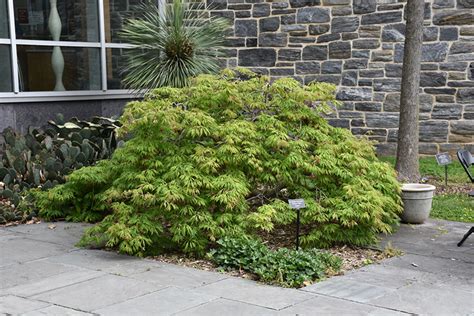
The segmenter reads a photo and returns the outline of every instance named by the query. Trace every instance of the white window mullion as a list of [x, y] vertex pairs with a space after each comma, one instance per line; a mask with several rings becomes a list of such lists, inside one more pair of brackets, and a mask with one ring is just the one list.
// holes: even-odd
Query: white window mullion
[[18, 62], [16, 38], [15, 21], [13, 2], [13, 0], [8, 0], [8, 7], [9, 29], [10, 35], [11, 53], [12, 73], [13, 87], [13, 91], [15, 94], [19, 93], [19, 77]]
[[101, 47], [100, 43], [94, 42], [83, 42], [63, 41], [41, 40], [16, 40], [17, 45], [21, 45], [42, 46], [50, 46], [71, 47], [92, 48], [99, 48]]
[[107, 91], [107, 72], [106, 55], [106, 51], [105, 28], [105, 22], [104, 5], [104, 1], [102, 0], [98, 0], [99, 10], [99, 24], [100, 46], [101, 52], [100, 56], [101, 62], [101, 69], [102, 89], [103, 91]]
[[121, 48], [128, 49], [137, 47], [137, 46], [132, 44], [116, 43], [106, 43], [105, 46], [107, 48]]

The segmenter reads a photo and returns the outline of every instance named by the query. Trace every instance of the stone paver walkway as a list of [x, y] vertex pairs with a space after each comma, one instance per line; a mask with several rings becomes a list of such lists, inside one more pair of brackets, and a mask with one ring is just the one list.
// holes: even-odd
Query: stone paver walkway
[[74, 247], [84, 228], [84, 224], [56, 223], [56, 229], [49, 229], [47, 224], [0, 228], [0, 314], [45, 315], [207, 315], [384, 315], [424, 314], [429, 315], [474, 315], [474, 236], [467, 240], [462, 248], [455, 247], [457, 242], [467, 230], [468, 224], [439, 221], [430, 221], [422, 226], [403, 225], [398, 233], [389, 238], [393, 245], [406, 251], [404, 256], [387, 260], [299, 290], [272, 287], [222, 274], [191, 269], [149, 260], [143, 260], [104, 251], [79, 249]]

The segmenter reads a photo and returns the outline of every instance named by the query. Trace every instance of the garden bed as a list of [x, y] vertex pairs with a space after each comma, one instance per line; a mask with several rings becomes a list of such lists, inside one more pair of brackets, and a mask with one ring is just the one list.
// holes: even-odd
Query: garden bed
[[[398, 256], [402, 254], [400, 250], [393, 248], [389, 244], [383, 251], [375, 248], [358, 247], [345, 245], [330, 247], [324, 251], [336, 256], [341, 259], [340, 269], [337, 271], [330, 269], [326, 271], [324, 279], [337, 275], [341, 275], [348, 271], [360, 268], [367, 265], [378, 263], [387, 258]], [[257, 275], [241, 269], [224, 269], [210, 259], [209, 255], [207, 258], [199, 258], [187, 256], [184, 254], [174, 253], [172, 254], [163, 254], [148, 257], [148, 258], [162, 262], [206, 271], [223, 272], [232, 276], [258, 281], [262, 281]], [[261, 234], [265, 245], [270, 249], [274, 251], [285, 248], [291, 249], [295, 248], [291, 233], [281, 229], [272, 234]], [[304, 286], [320, 281], [314, 280], [313, 282], [309, 281], [304, 281]], [[263, 282], [271, 284], [280, 285], [274, 282]], [[279, 231], [280, 235], [279, 238], [275, 238]]]
[[[336, 273], [325, 275], [329, 277], [337, 275], [341, 275], [349, 271], [360, 268], [369, 264], [376, 264], [387, 258], [393, 257], [396, 252], [387, 251], [383, 251], [372, 249], [359, 247], [341, 246], [328, 248], [327, 251], [341, 258], [342, 260], [342, 265], [341, 270]], [[219, 272], [223, 272], [232, 276], [253, 280], [258, 280], [258, 278], [255, 274], [249, 273], [243, 270], [237, 270], [225, 271], [210, 260], [206, 259], [201, 259], [190, 257], [180, 254], [165, 254], [147, 258], [163, 262], [206, 271]], [[309, 285], [310, 283], [304, 284]]]

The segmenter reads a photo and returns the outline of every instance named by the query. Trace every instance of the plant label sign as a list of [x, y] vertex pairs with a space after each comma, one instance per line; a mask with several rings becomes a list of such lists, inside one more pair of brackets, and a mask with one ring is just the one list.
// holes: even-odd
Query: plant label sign
[[435, 155], [438, 165], [443, 166], [451, 164], [452, 162], [451, 156], [447, 152], [445, 153], [440, 153]]
[[289, 199], [288, 202], [290, 206], [290, 208], [295, 209], [301, 209], [306, 207], [304, 199]]

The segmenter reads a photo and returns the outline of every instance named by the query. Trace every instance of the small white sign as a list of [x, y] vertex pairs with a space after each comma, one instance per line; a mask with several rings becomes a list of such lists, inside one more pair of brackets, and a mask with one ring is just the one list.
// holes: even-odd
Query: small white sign
[[289, 199], [288, 202], [291, 208], [294, 209], [299, 209], [304, 208], [306, 207], [304, 199]]
[[442, 165], [448, 165], [452, 163], [452, 160], [450, 154], [446, 152], [447, 153], [442, 153], [436, 154], [436, 158], [438, 165], [444, 166]]

